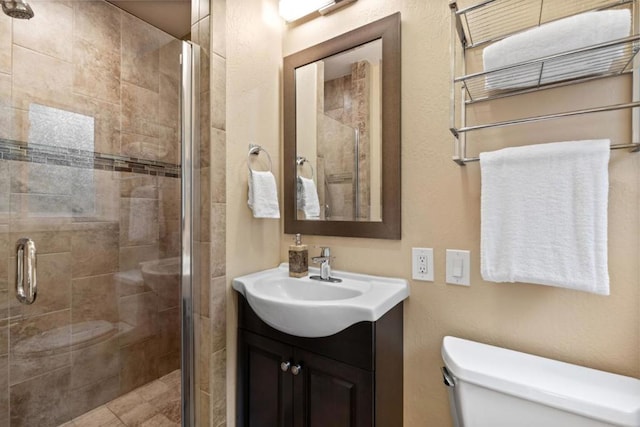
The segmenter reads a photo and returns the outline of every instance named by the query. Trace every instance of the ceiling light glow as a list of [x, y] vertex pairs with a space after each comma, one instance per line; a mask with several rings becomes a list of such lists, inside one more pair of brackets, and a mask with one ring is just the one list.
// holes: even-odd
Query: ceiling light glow
[[285, 21], [292, 22], [322, 9], [335, 3], [333, 0], [279, 0], [279, 14]]

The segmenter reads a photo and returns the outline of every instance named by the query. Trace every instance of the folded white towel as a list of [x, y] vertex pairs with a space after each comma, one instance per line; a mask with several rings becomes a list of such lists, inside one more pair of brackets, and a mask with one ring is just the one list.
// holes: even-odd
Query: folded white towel
[[249, 187], [248, 194], [248, 205], [253, 211], [254, 218], [280, 218], [279, 204], [278, 203], [277, 188], [275, 178], [270, 171], [258, 171], [250, 170], [248, 183]]
[[480, 154], [482, 183], [481, 206], [481, 273], [485, 280], [497, 282], [522, 282], [563, 287], [605, 295], [609, 295], [609, 281], [607, 265], [607, 221], [609, 140], [589, 140], [585, 141], [561, 142], [510, 148]]
[[[631, 18], [629, 9], [620, 9], [584, 13], [549, 23], [503, 39], [485, 48], [483, 52], [484, 71], [489, 71], [523, 62], [614, 40], [628, 36], [631, 28]], [[568, 79], [607, 72], [613, 60], [621, 57], [625, 51], [620, 45], [572, 55], [566, 58], [547, 63], [544, 67], [539, 63], [492, 73], [486, 76], [485, 89], [506, 89], [528, 87]]]
[[303, 211], [306, 219], [320, 219], [320, 206], [316, 187], [313, 179], [298, 176], [297, 185], [297, 209]]

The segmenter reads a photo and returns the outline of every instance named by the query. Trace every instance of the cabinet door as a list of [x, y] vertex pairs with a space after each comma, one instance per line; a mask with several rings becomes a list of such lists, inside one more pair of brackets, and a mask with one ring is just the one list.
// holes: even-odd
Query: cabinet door
[[238, 380], [238, 426], [251, 427], [292, 427], [292, 375], [288, 369], [285, 373], [281, 368], [281, 363], [291, 361], [293, 356], [291, 347], [275, 341], [244, 331], [239, 331]]
[[373, 372], [354, 367], [316, 354], [295, 349], [294, 360], [302, 366], [300, 374], [294, 376], [294, 427], [371, 427], [373, 423]]

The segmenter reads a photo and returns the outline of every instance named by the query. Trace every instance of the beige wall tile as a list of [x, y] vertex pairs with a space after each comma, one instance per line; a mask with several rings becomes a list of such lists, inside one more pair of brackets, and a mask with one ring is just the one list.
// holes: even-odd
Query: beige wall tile
[[122, 130], [125, 132], [157, 137], [159, 134], [157, 123], [159, 101], [157, 87], [155, 91], [133, 84], [122, 82]]
[[[37, 259], [38, 286], [37, 303], [30, 305], [20, 305], [22, 316], [31, 316], [63, 310], [67, 310], [71, 308], [71, 278], [72, 260], [70, 252], [65, 253], [45, 254], [38, 254]], [[15, 258], [12, 258], [10, 277], [15, 277]]]
[[36, 244], [38, 256], [51, 253], [70, 252], [71, 250], [71, 238], [72, 232], [67, 230], [51, 231], [39, 231], [36, 227], [35, 229], [20, 231], [12, 231], [9, 236], [9, 241], [12, 244], [27, 234]]
[[0, 19], [0, 72], [10, 74], [12, 70], [11, 45], [12, 45], [12, 19], [6, 16], [2, 16]]
[[211, 333], [211, 344], [212, 352], [216, 352], [223, 349], [226, 344], [226, 328], [227, 324], [226, 319], [226, 276], [211, 278], [211, 296], [210, 303]]
[[108, 274], [72, 280], [72, 323], [79, 326], [74, 327], [73, 334], [81, 333], [83, 329], [83, 322], [92, 321], [105, 321], [115, 324], [119, 321], [117, 291], [115, 278], [113, 274]]
[[154, 176], [132, 173], [120, 173], [120, 197], [126, 197], [157, 199], [158, 197], [158, 177]]
[[70, 415], [68, 387], [70, 379], [70, 366], [66, 368], [48, 371], [40, 377], [10, 386], [10, 421], [12, 426], [29, 427], [34, 426], [55, 427], [71, 419]]
[[211, 54], [211, 80], [212, 84], [211, 97], [211, 126], [221, 130], [226, 130], [226, 60], [216, 54]]
[[211, 213], [212, 220], [211, 239], [211, 273], [213, 277], [217, 277], [225, 275], [226, 267], [226, 204], [213, 203]]
[[159, 109], [158, 122], [166, 126], [176, 128], [178, 127], [180, 110], [179, 112], [179, 79], [167, 74], [160, 73], [159, 78]]
[[12, 78], [11, 74], [0, 73], [0, 106], [6, 107], [11, 105], [12, 83]]
[[113, 103], [118, 103], [120, 100], [120, 51], [113, 51], [103, 50], [81, 38], [74, 36], [73, 43], [73, 52], [74, 74], [73, 86], [74, 92]]
[[202, 19], [208, 16], [210, 12], [210, 1], [212, 0], [201, 0], [199, 1], [198, 14], [198, 19]]
[[226, 0], [211, 0], [211, 52], [216, 54], [222, 57], [226, 57]]
[[[134, 270], [140, 271], [140, 263], [142, 262], [160, 259], [160, 252], [159, 247], [157, 244], [151, 245], [119, 247], [120, 271], [123, 272]], [[139, 292], [131, 292], [133, 288], [128, 293], [125, 289], [121, 289], [120, 295], [124, 295], [132, 293], [141, 293]], [[140, 279], [142, 282], [142, 277], [140, 272]], [[149, 290], [146, 286], [143, 288]]]
[[160, 47], [159, 72], [176, 81], [180, 81], [181, 69], [179, 59], [182, 47], [181, 41], [174, 39]]
[[75, 94], [73, 101], [74, 107], [77, 112], [88, 115], [94, 118], [94, 151], [106, 154], [120, 154], [121, 134], [121, 112], [119, 103], [112, 103], [78, 94]]
[[181, 225], [180, 220], [175, 220], [165, 220], [160, 223], [159, 233], [160, 239], [159, 243], [160, 257], [165, 258], [180, 256], [181, 242]]
[[199, 170], [200, 188], [200, 197], [199, 204], [200, 202], [199, 219], [199, 233], [196, 231], [195, 240], [202, 242], [207, 242], [211, 240], [211, 214], [210, 181], [210, 167], [206, 167]]
[[167, 163], [176, 164], [180, 165], [181, 153], [181, 149], [179, 133], [179, 126], [170, 126], [158, 125], [159, 133], [159, 147], [157, 160]]
[[213, 128], [211, 130], [211, 145], [212, 145], [210, 158], [211, 170], [211, 200], [215, 203], [226, 203], [226, 132]]
[[73, 22], [73, 9], [69, 5], [59, 1], [53, 1], [49, 2], [38, 2], [34, 17], [29, 20], [14, 20], [13, 25], [13, 41], [15, 44], [37, 52], [69, 62], [71, 61], [71, 50], [68, 43], [72, 40]]
[[71, 335], [70, 310], [65, 310], [43, 315], [26, 318], [13, 322], [10, 326], [10, 384], [14, 385], [58, 368], [67, 367], [71, 364], [70, 351]]
[[201, 50], [200, 71], [200, 93], [209, 92], [210, 88], [210, 80], [211, 54], [209, 51]]
[[159, 311], [158, 315], [159, 333], [158, 353], [161, 355], [174, 354], [180, 352], [181, 325], [180, 312], [179, 307], [175, 307], [163, 311]]
[[211, 415], [210, 410], [210, 405], [211, 395], [202, 391], [198, 391], [197, 412], [197, 418], [202, 426], [210, 426]]
[[199, 19], [199, 4], [200, 0], [191, 0], [191, 24], [192, 24], [196, 23]]
[[159, 235], [158, 222], [158, 200], [139, 198], [121, 198], [120, 223], [120, 246], [135, 246], [157, 244]]
[[78, 278], [116, 272], [118, 269], [118, 247], [119, 225], [112, 223], [102, 223], [95, 225], [90, 224], [84, 225], [78, 224], [78, 229], [73, 233], [71, 242], [72, 250], [73, 266], [72, 270], [73, 278]]
[[[121, 135], [121, 154], [124, 156], [152, 160], [158, 160], [165, 152], [161, 144], [158, 136], [149, 136], [126, 132]], [[152, 125], [155, 132], [159, 132], [158, 125]]]
[[206, 243], [202, 243], [198, 246], [200, 250], [199, 249], [196, 260], [200, 267], [199, 271], [199, 275], [197, 278], [199, 300], [196, 300], [194, 305], [199, 306], [199, 315], [206, 317], [210, 317], [210, 302], [211, 282], [210, 249], [210, 244]]
[[196, 385], [197, 389], [209, 393], [210, 391], [210, 375], [212, 367], [211, 364], [211, 331], [210, 318], [199, 316], [196, 322], [196, 330], [197, 342], [196, 340], [197, 356]]
[[8, 365], [8, 355], [0, 356], [0, 425], [9, 426], [9, 387], [8, 380], [9, 376]]
[[[94, 391], [98, 391], [97, 383], [104, 382], [104, 387], [110, 391], [104, 394], [111, 396], [107, 401], [116, 397], [120, 391], [118, 385], [114, 389], [112, 384], [109, 384], [112, 378], [116, 378], [116, 384], [118, 384], [118, 378], [120, 371], [119, 348], [117, 336], [111, 334], [111, 337], [97, 343], [72, 351], [72, 367], [70, 387], [73, 390], [83, 389], [93, 385]], [[106, 403], [104, 399], [101, 403]]]
[[196, 44], [200, 45], [200, 39], [199, 41], [200, 34], [198, 30], [198, 28], [199, 24], [197, 20], [196, 21], [192, 21], [191, 30], [191, 41]]
[[212, 403], [211, 410], [212, 416], [211, 420], [213, 425], [217, 426], [226, 421], [226, 395], [227, 391], [226, 382], [226, 350], [223, 349], [212, 354], [211, 364], [212, 368], [211, 377], [211, 389]]
[[[120, 389], [121, 393], [125, 393], [145, 384], [157, 378], [157, 347], [155, 339], [144, 340], [121, 348], [120, 353], [121, 366], [120, 383]], [[126, 423], [144, 421], [147, 413], [155, 412], [154, 408], [145, 402], [135, 406], [132, 410], [121, 415], [112, 408], [111, 409]]]
[[[98, 1], [86, 1], [82, 2], [73, 2], [74, 14], [74, 36], [79, 37], [95, 46], [99, 47], [101, 51], [110, 52], [120, 55], [121, 49], [121, 17], [124, 13], [116, 7], [106, 2]], [[129, 24], [134, 24], [130, 20]]]
[[[152, 292], [146, 292], [146, 293], [120, 297], [119, 302], [120, 330], [120, 345], [125, 346], [150, 340], [154, 341], [153, 346], [155, 352], [157, 348], [158, 323], [157, 296]], [[138, 347], [143, 350], [149, 348], [150, 344]], [[155, 359], [149, 361], [149, 364], [155, 363]]]
[[68, 62], [14, 45], [13, 50], [13, 82], [12, 93], [14, 106], [27, 110], [32, 102], [60, 108], [69, 108], [73, 103], [73, 87], [73, 63]]
[[158, 87], [160, 48], [163, 45], [162, 40], [170, 41], [170, 36], [162, 37], [156, 29], [149, 24], [141, 23], [138, 19], [131, 15], [125, 13], [122, 17], [122, 80], [158, 93]]
[[[210, 121], [211, 115], [210, 92], [202, 92], [200, 96], [200, 140], [201, 154], [207, 154], [202, 152], [202, 150], [206, 150], [210, 147], [211, 131], [211, 126]], [[201, 156], [200, 165], [204, 166], [209, 160], [207, 155]]]
[[[210, 30], [210, 18], [207, 13], [207, 16], [201, 16], [198, 27], [199, 35], [199, 43], [202, 48], [206, 53], [210, 52], [210, 37], [211, 39]], [[201, 4], [206, 2], [208, 4], [209, 0], [202, 0]]]

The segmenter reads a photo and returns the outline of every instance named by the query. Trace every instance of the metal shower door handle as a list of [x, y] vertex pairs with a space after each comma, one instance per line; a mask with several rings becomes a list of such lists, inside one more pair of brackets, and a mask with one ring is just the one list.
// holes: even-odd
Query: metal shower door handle
[[28, 238], [20, 238], [16, 244], [16, 297], [20, 303], [29, 305], [35, 302], [37, 294], [36, 263], [36, 247], [34, 241]]

